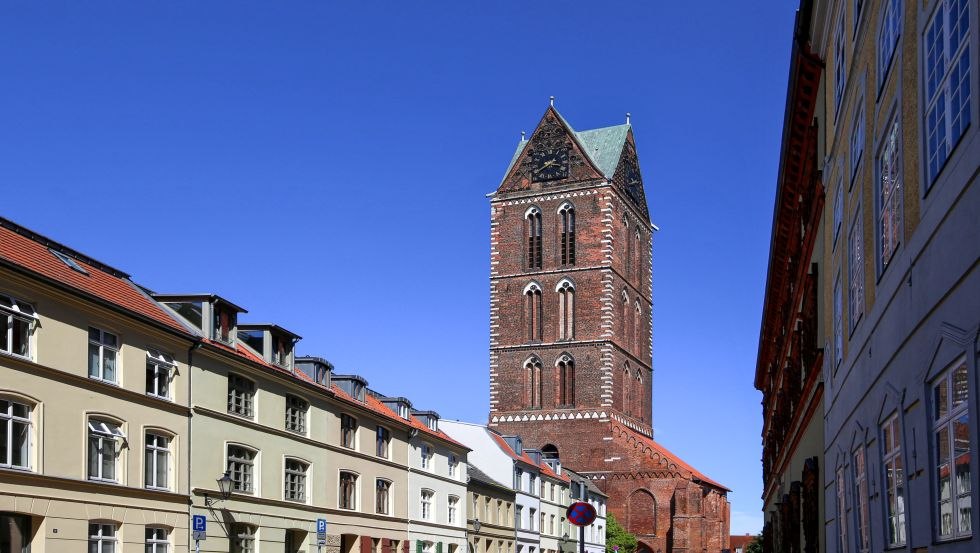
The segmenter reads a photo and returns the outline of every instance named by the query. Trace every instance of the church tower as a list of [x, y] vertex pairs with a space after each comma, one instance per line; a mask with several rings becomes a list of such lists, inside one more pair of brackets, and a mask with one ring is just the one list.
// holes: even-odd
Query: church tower
[[[527, 439], [536, 434], [530, 429], [558, 428], [571, 423], [583, 431], [596, 432], [601, 423], [614, 419], [652, 438], [651, 245], [652, 230], [630, 124], [575, 132], [553, 107], [549, 107], [531, 138], [521, 141], [505, 178], [491, 199], [491, 422], [503, 432], [518, 431]], [[561, 451], [560, 436], [548, 443]], [[562, 425], [540, 424], [554, 420]]]
[[540, 448], [545, 456], [558, 456], [564, 465], [591, 478], [610, 496], [609, 510], [639, 537], [644, 550], [685, 552], [727, 547], [727, 489], [710, 480], [653, 441], [652, 402], [652, 225], [649, 214], [629, 115], [625, 124], [576, 132], [551, 104], [530, 136], [520, 141], [498, 190], [491, 196], [490, 427], [504, 435], [521, 435], [525, 446]]

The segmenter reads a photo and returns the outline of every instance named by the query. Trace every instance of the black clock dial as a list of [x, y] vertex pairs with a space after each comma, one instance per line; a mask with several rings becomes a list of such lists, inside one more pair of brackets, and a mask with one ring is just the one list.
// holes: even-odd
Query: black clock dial
[[642, 184], [638, 168], [634, 162], [627, 162], [625, 169], [625, 182], [627, 194], [637, 203], [640, 203], [640, 191]]
[[532, 165], [531, 174], [533, 182], [546, 181], [567, 178], [569, 171], [569, 156], [567, 148], [563, 147], [561, 148], [547, 149], [539, 149], [532, 152]]

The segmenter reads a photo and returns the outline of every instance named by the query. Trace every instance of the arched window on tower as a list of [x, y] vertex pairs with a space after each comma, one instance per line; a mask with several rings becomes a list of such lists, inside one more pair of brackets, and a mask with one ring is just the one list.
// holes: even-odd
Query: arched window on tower
[[574, 338], [575, 307], [575, 293], [574, 286], [569, 279], [562, 279], [556, 287], [559, 303], [559, 340], [570, 340]]
[[643, 249], [641, 245], [641, 235], [639, 225], [637, 225], [634, 235], [636, 257], [637, 257], [635, 265], [636, 274], [635, 277], [636, 286], [642, 286], [642, 282], [641, 282], [643, 271], [642, 272], [643, 262]]
[[628, 360], [624, 366], [624, 370], [622, 384], [622, 392], [623, 396], [622, 400], [624, 413], [628, 415], [632, 413], [632, 383], [630, 366]]
[[532, 356], [526, 360], [524, 365], [525, 379], [525, 388], [526, 392], [525, 397], [527, 404], [532, 408], [541, 408], [541, 399], [543, 387], [542, 380], [542, 364], [539, 358]]
[[569, 203], [563, 203], [558, 212], [561, 220], [561, 236], [560, 240], [561, 246], [561, 265], [575, 265], [575, 214], [574, 207]]
[[542, 266], [542, 224], [541, 211], [536, 207], [532, 207], [527, 210], [525, 214], [527, 230], [527, 264], [529, 269], [540, 269]]
[[642, 368], [638, 368], [636, 371], [636, 389], [635, 393], [638, 415], [641, 420], [645, 420], [646, 407], [645, 402], [646, 395], [643, 386]]
[[622, 220], [624, 228], [623, 235], [624, 241], [626, 246], [625, 251], [625, 271], [626, 279], [630, 277], [632, 270], [632, 242], [629, 230], [629, 221], [628, 216], [624, 213]]
[[628, 294], [624, 286], [621, 294], [622, 304], [622, 332], [621, 337], [623, 341], [623, 346], [629, 349], [629, 340], [632, 334], [630, 327], [630, 323], [632, 319], [630, 311], [630, 303]]
[[575, 404], [575, 371], [574, 360], [569, 354], [565, 353], [560, 356], [556, 362], [556, 370], [557, 374], [556, 385], [556, 406], [570, 406]]
[[543, 313], [541, 287], [536, 283], [532, 282], [526, 286], [524, 290], [525, 302], [525, 313], [526, 333], [528, 341], [542, 340], [543, 328]]
[[642, 308], [638, 298], [636, 298], [634, 306], [634, 317], [633, 330], [634, 334], [633, 336], [635, 355], [642, 355], [643, 346], [642, 335]]

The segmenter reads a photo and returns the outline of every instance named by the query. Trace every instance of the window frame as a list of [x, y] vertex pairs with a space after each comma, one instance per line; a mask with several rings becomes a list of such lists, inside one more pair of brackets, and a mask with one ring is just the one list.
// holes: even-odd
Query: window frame
[[[287, 501], [306, 504], [309, 503], [309, 475], [311, 463], [299, 458], [286, 456], [283, 462], [283, 499]], [[290, 466], [293, 463], [294, 467]]]
[[[903, 435], [898, 410], [887, 416], [881, 425], [882, 468], [883, 472], [882, 478], [885, 539], [888, 548], [903, 547], [907, 542], [906, 514], [905, 503], [905, 464], [903, 454]], [[898, 512], [893, 513], [890, 506], [893, 495]], [[896, 532], [897, 539], [893, 539], [892, 531]], [[889, 475], [896, 475], [895, 479]]]
[[[969, 457], [972, 446], [969, 433], [972, 400], [969, 362], [965, 356], [960, 356], [941, 371], [929, 382], [931, 440], [933, 496], [932, 498], [937, 542], [945, 542], [973, 536], [972, 528], [966, 532], [959, 530], [958, 510], [962, 508], [960, 501], [965, 500], [971, 512], [975, 508], [973, 490], [968, 488], [965, 493], [960, 493], [956, 469], [956, 440], [954, 423], [964, 419], [963, 423], [967, 430], [966, 453]], [[949, 458], [945, 461], [949, 466], [951, 495], [949, 500], [951, 516], [950, 525], [951, 533], [942, 535], [942, 507], [943, 503], [940, 476], [944, 462], [939, 450], [939, 437], [942, 430], [946, 430], [948, 438], [945, 445], [949, 448]], [[954, 405], [954, 377], [961, 368], [963, 372], [965, 396], [958, 405]], [[941, 406], [936, 395], [940, 384], [946, 384], [946, 406]], [[968, 470], [972, 471], [969, 460], [966, 465]], [[940, 414], [939, 410], [945, 407], [945, 414]]]
[[848, 324], [848, 339], [853, 335], [864, 314], [865, 296], [865, 267], [863, 212], [859, 204], [848, 231], [847, 260], [848, 284], [848, 300], [847, 304]]
[[[97, 327], [88, 326], [88, 378], [115, 385], [120, 385], [122, 372], [121, 357], [122, 342], [118, 333], [101, 329]], [[106, 378], [107, 352], [112, 352], [112, 364], [113, 378]], [[98, 367], [92, 367], [93, 347], [97, 348], [98, 358]], [[106, 340], [106, 336], [111, 336], [115, 343], [111, 344]], [[97, 333], [98, 338], [93, 338], [93, 333]], [[92, 374], [94, 369], [97, 374]]]
[[[145, 537], [145, 544], [144, 549], [150, 546], [149, 553], [169, 553], [171, 545], [169, 539], [170, 531], [167, 527], [156, 525], [149, 525], [145, 527], [144, 535]], [[157, 532], [163, 532], [163, 538], [156, 536]]]
[[[0, 401], [8, 403], [6, 412], [0, 412], [0, 425], [7, 426], [7, 443], [0, 445], [6, 449], [7, 455], [6, 463], [0, 456], [0, 468], [14, 470], [33, 471], [34, 439], [34, 428], [33, 424], [35, 405], [29, 404], [20, 398], [2, 395]], [[25, 435], [26, 449], [24, 456], [25, 465], [15, 465], [12, 461], [18, 426], [26, 427], [19, 431]], [[26, 416], [15, 415], [15, 406], [22, 406], [26, 412]]]
[[287, 431], [306, 436], [308, 431], [307, 422], [307, 416], [310, 406], [310, 402], [299, 396], [291, 394], [286, 394], [285, 399], [284, 427]]
[[255, 403], [256, 386], [255, 381], [239, 374], [229, 372], [227, 378], [227, 413], [248, 419], [255, 419]]
[[[358, 498], [359, 474], [350, 470], [342, 469], [339, 471], [338, 484], [338, 508], [343, 510], [356, 511], [359, 503]], [[348, 499], [345, 494], [345, 476], [349, 476], [350, 495]]]
[[848, 191], [853, 190], [863, 160], [866, 140], [866, 124], [865, 97], [863, 91], [858, 97], [854, 108], [855, 114], [852, 120], [850, 137], [848, 146], [849, 158], [849, 182]]
[[[143, 480], [144, 488], [154, 490], [164, 490], [168, 491], [172, 489], [172, 477], [173, 471], [172, 462], [173, 458], [172, 447], [174, 436], [169, 433], [164, 433], [156, 429], [147, 429], [144, 433], [144, 476]], [[162, 453], [165, 457], [165, 473], [166, 483], [162, 486], [160, 486], [157, 478], [158, 474], [158, 470], [159, 457]], [[153, 466], [152, 469], [146, 461], [152, 451]], [[161, 447], [157, 442], [162, 439], [166, 441], [166, 445]], [[150, 439], [151, 435], [154, 438], [152, 446]], [[152, 474], [153, 483], [148, 482]]]
[[838, 553], [848, 553], [849, 549], [848, 529], [847, 520], [846, 493], [845, 467], [841, 465], [836, 468], [836, 478], [835, 482], [837, 513], [838, 537]]
[[[121, 483], [119, 466], [122, 444], [127, 439], [120, 422], [96, 416], [92, 416], [87, 419], [86, 445], [87, 449], [86, 454], [87, 463], [85, 468], [88, 481], [108, 483]], [[104, 470], [106, 466], [105, 449], [108, 443], [112, 443], [112, 477], [105, 477]], [[93, 455], [97, 456], [98, 475], [93, 475], [91, 471], [93, 464]], [[97, 439], [99, 444], [98, 448], [93, 448], [93, 438]], [[101, 429], [97, 425], [102, 425]]]
[[852, 453], [852, 464], [851, 462], [853, 492], [856, 498], [855, 513], [855, 536], [858, 553], [868, 553], [871, 549], [870, 520], [870, 511], [868, 487], [867, 461], [866, 450], [862, 442]]
[[[34, 360], [34, 332], [40, 320], [32, 304], [6, 294], [0, 294], [0, 321], [6, 320], [0, 324], [0, 331], [5, 346], [0, 346], [0, 353], [28, 360]], [[17, 334], [15, 330], [17, 322], [25, 326], [24, 335], [21, 339], [26, 352], [22, 354], [14, 351], [15, 338]]]
[[230, 539], [231, 553], [255, 553], [257, 550], [256, 543], [257, 541], [258, 527], [251, 524], [240, 522], [236, 522], [231, 528], [232, 535]]
[[902, 28], [904, 24], [903, 10], [904, 6], [903, 0], [883, 0], [879, 28], [876, 40], [877, 89], [879, 97], [894, 65], [895, 54], [898, 50], [898, 44], [902, 34]]
[[846, 57], [845, 4], [841, 3], [839, 12], [835, 26], [833, 37], [834, 52], [833, 56], [834, 62], [834, 85], [833, 94], [835, 123], [840, 114], [846, 88], [847, 76], [845, 59]]
[[447, 524], [455, 526], [459, 524], [459, 497], [455, 495], [449, 495], [447, 501]]
[[434, 472], [434, 449], [431, 444], [423, 442], [419, 447], [420, 455], [420, 468], [429, 472]]
[[[904, 243], [904, 186], [903, 153], [901, 135], [902, 129], [896, 103], [886, 123], [884, 136], [879, 146], [875, 164], [874, 209], [875, 266], [878, 278], [882, 276], [894, 258], [899, 248]], [[886, 257], [884, 228], [885, 220], [885, 201], [890, 203], [889, 213], [892, 213], [895, 229], [891, 241], [891, 248]], [[889, 169], [891, 189], [886, 200], [884, 189], [886, 165]]]
[[[232, 493], [238, 493], [248, 495], [257, 495], [259, 483], [258, 478], [260, 472], [257, 468], [259, 457], [259, 449], [237, 443], [227, 443], [225, 450], [226, 469], [232, 481], [231, 489]], [[231, 454], [233, 448], [245, 453], [240, 456]], [[240, 466], [233, 466], [233, 462]], [[242, 484], [248, 483], [247, 487]], [[240, 474], [240, 478], [235, 477]]]
[[340, 420], [340, 445], [345, 448], [356, 450], [357, 448], [357, 438], [358, 422], [356, 418], [346, 413], [341, 413]]
[[[146, 395], [160, 399], [172, 401], [172, 381], [177, 369], [177, 366], [173, 356], [153, 348], [147, 348], [146, 373]], [[161, 394], [159, 391], [162, 376], [165, 380], [164, 386], [165, 392]]]
[[390, 459], [391, 449], [391, 434], [389, 429], [381, 425], [376, 425], [376, 457], [386, 459]]
[[[88, 525], [88, 542], [91, 552], [91, 544], [96, 543], [96, 553], [113, 553], [117, 551], [119, 524], [109, 521], [90, 521]], [[111, 529], [111, 531], [107, 534], [105, 529]]]
[[377, 477], [375, 487], [375, 514], [385, 515], [389, 516], [393, 515], [391, 507], [391, 494], [393, 482], [389, 479]]

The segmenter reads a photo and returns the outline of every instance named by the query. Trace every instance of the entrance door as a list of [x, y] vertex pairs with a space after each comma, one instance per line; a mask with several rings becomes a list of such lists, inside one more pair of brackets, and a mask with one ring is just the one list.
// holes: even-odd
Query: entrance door
[[30, 553], [30, 517], [20, 515], [5, 513], [0, 513], [0, 553]]
[[304, 543], [306, 540], [307, 532], [301, 530], [297, 530], [287, 530], [285, 536], [285, 553], [305, 553]]

